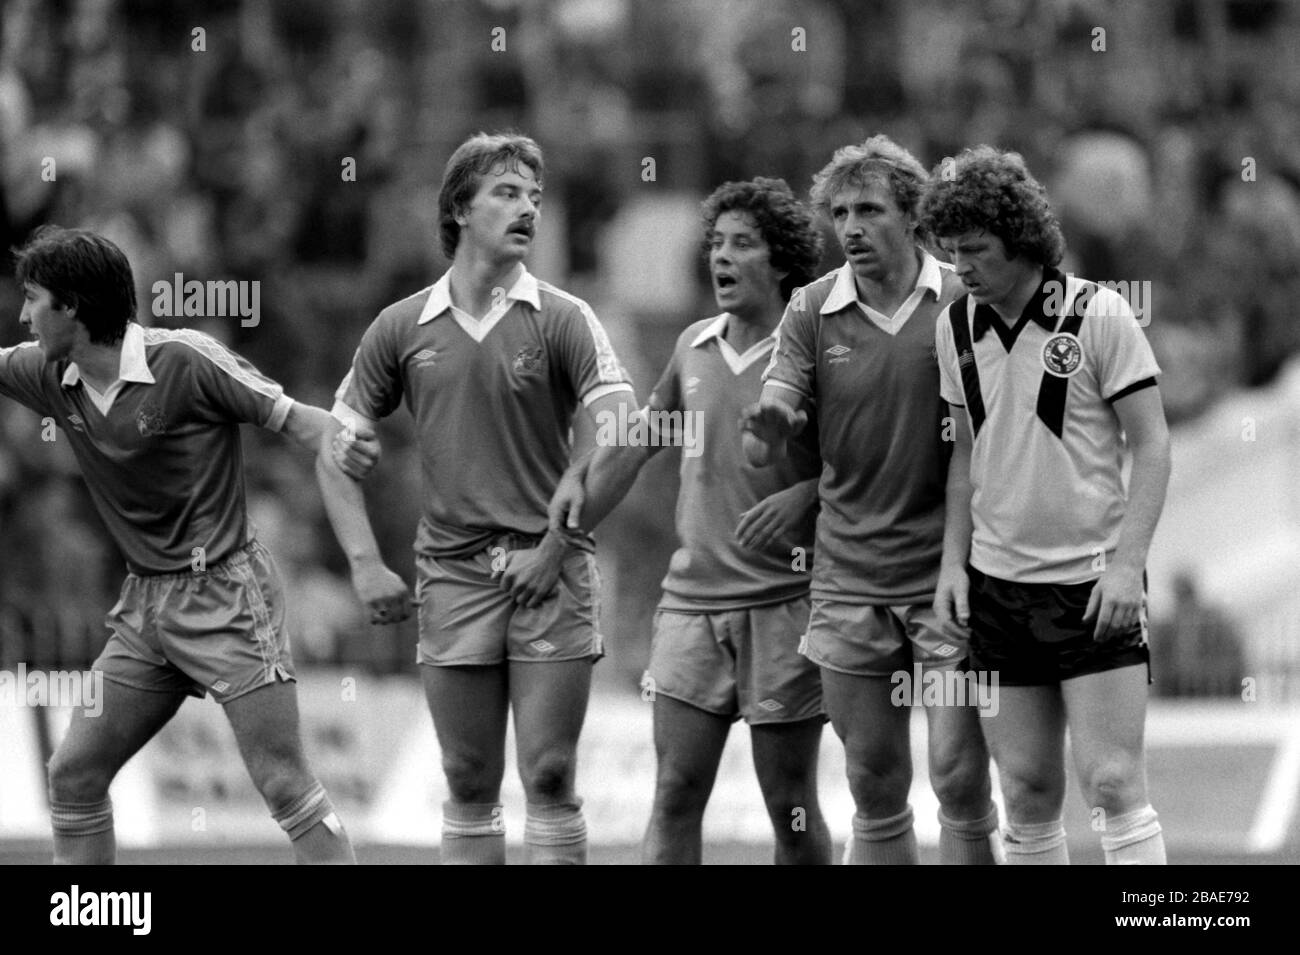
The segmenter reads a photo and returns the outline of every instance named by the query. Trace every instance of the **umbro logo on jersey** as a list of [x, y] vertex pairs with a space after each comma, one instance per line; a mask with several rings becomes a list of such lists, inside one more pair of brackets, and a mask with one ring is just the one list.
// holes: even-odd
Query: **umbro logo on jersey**
[[955, 653], [959, 652], [959, 650], [956, 646], [949, 644], [944, 644], [935, 648], [934, 652], [938, 655], [945, 658], [951, 656]]
[[833, 364], [848, 361], [848, 357], [851, 349], [841, 344], [838, 344], [826, 349], [826, 354], [831, 356], [829, 363]]
[[420, 367], [433, 363], [438, 353], [435, 349], [424, 349], [415, 354], [414, 358]]
[[69, 424], [71, 424], [73, 428], [79, 432], [84, 432], [85, 421], [77, 414], [71, 414], [68, 419]]
[[689, 394], [694, 392], [700, 383], [701, 379], [698, 377], [693, 376], [686, 379], [685, 385], [687, 394]]
[[538, 639], [529, 643], [529, 646], [539, 653], [553, 653], [556, 649], [555, 645], [544, 639]]
[[211, 689], [216, 693], [223, 693], [230, 689], [231, 685], [227, 682], [223, 680], [219, 680], [212, 685]]
[[774, 699], [769, 698], [758, 703], [757, 705], [764, 710], [770, 713], [785, 708], [782, 703]]

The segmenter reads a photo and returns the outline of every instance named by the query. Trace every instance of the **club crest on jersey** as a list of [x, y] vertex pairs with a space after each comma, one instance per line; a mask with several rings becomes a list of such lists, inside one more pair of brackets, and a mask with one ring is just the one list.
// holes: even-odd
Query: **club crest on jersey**
[[1068, 333], [1058, 333], [1049, 338], [1043, 347], [1042, 360], [1044, 368], [1049, 374], [1059, 377], [1072, 377], [1082, 365], [1082, 349], [1080, 341], [1075, 335]]
[[166, 430], [166, 423], [162, 411], [156, 405], [146, 404], [139, 409], [137, 416], [137, 427], [139, 434], [143, 437], [149, 437], [163, 434]]
[[515, 372], [521, 374], [536, 374], [540, 372], [542, 364], [543, 350], [539, 347], [530, 348], [526, 347], [519, 350], [513, 359], [512, 366]]

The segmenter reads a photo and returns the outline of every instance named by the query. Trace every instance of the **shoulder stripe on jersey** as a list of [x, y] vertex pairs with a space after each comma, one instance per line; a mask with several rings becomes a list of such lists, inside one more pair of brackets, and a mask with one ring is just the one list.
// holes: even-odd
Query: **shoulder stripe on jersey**
[[7, 355], [11, 353], [22, 349], [35, 348], [39, 348], [39, 342], [33, 341], [26, 341], [13, 346], [5, 347], [0, 348], [0, 357]]
[[[1053, 375], [1045, 370], [1040, 384], [1036, 412], [1039, 418], [1058, 439], [1062, 439], [1065, 409], [1069, 388], [1070, 378]], [[1078, 337], [1086, 311], [1097, 288], [1094, 283], [1083, 281], [1079, 286], [1071, 305], [1054, 334], [1067, 334]]]
[[170, 330], [147, 327], [144, 331], [145, 346], [174, 342], [188, 346], [234, 380], [250, 390], [269, 398], [278, 399], [283, 393], [282, 387], [241, 367], [231, 351], [211, 337], [191, 329]]
[[593, 342], [597, 363], [598, 379], [601, 384], [622, 383], [630, 381], [619, 362], [605, 331], [594, 312], [586, 302], [545, 282], [538, 280], [539, 291], [548, 292], [576, 306], [584, 318]]
[[983, 401], [977, 364], [974, 353], [970, 324], [969, 295], [965, 293], [948, 306], [948, 314], [954, 337], [963, 390], [971, 426], [973, 439], [977, 437], [986, 417], [986, 411]]

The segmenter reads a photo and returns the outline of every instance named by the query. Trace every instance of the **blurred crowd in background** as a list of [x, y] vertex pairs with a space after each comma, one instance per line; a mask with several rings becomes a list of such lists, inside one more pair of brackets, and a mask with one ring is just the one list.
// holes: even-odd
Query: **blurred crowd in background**
[[[480, 0], [6, 0], [0, 22], [0, 233], [7, 248], [47, 221], [103, 231], [127, 251], [137, 275], [142, 323], [199, 327], [238, 349], [297, 398], [327, 407], [363, 330], [385, 304], [429, 285], [447, 265], [437, 250], [435, 200], [443, 163], [468, 133], [513, 128], [534, 136], [546, 151], [546, 197], [534, 271], [592, 302], [645, 396], [682, 326], [715, 312], [691, 222], [697, 202], [724, 180], [777, 174], [802, 194], [836, 147], [884, 131], [931, 165], [971, 144], [1017, 149], [1050, 190], [1071, 246], [1066, 268], [1093, 279], [1150, 284], [1150, 338], [1165, 371], [1161, 386], [1172, 422], [1189, 421], [1233, 389], [1267, 383], [1300, 345], [1300, 211], [1300, 74], [1291, 59], [1300, 35], [1300, 6], [1275, 0], [1157, 0], [1134, 5], [1092, 0]], [[123, 565], [92, 509], [66, 442], [41, 440], [40, 419], [7, 400], [0, 403], [0, 662], [86, 663], [106, 636], [101, 620], [119, 586]], [[373, 629], [363, 622], [313, 484], [311, 460], [282, 439], [251, 428], [244, 435], [251, 515], [289, 582], [297, 659], [412, 672], [414, 625]], [[663, 454], [599, 535], [608, 576], [604, 680], [633, 686], [648, 652], [649, 618], [673, 542], [674, 460]], [[377, 532], [390, 564], [412, 580], [411, 542], [418, 513], [418, 471], [404, 412], [384, 424], [385, 460], [366, 487]], [[261, 281], [260, 322], [154, 318], [150, 286], [179, 272], [187, 278]], [[0, 346], [21, 341], [19, 290], [6, 274], [0, 282]], [[829, 231], [825, 269], [842, 262]]]

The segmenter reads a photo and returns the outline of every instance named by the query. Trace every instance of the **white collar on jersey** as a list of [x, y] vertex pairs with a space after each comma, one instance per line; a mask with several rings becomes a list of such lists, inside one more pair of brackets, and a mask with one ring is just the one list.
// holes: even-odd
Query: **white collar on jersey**
[[728, 321], [728, 314], [724, 313], [709, 323], [691, 343], [691, 347], [700, 347], [710, 340], [717, 338], [720, 352], [733, 374], [738, 375], [755, 362], [765, 357], [774, 348], [775, 338], [771, 333], [747, 349], [745, 353], [739, 355], [733, 346], [724, 337]]
[[[148, 367], [144, 344], [144, 329], [136, 322], [129, 322], [122, 342], [118, 380], [122, 382], [129, 382], [145, 384], [155, 384], [155, 379]], [[81, 382], [81, 373], [77, 363], [73, 362], [68, 365], [61, 382], [64, 387], [73, 387]]]
[[[425, 325], [453, 307], [450, 296], [450, 267], [431, 288], [429, 297], [418, 319], [417, 324]], [[541, 307], [539, 289], [537, 279], [522, 266], [520, 275], [512, 287], [506, 294], [504, 304], [515, 301], [524, 301], [540, 312]], [[494, 306], [489, 315], [496, 311], [498, 306]]]
[[[870, 308], [858, 299], [857, 290], [851, 263], [847, 262], [836, 271], [836, 278], [832, 289], [820, 310], [821, 314], [828, 315], [855, 304], [860, 304], [865, 308]], [[936, 298], [941, 294], [942, 284], [942, 274], [939, 262], [933, 255], [918, 247], [921, 257], [921, 264], [914, 290], [927, 290], [933, 292]]]

